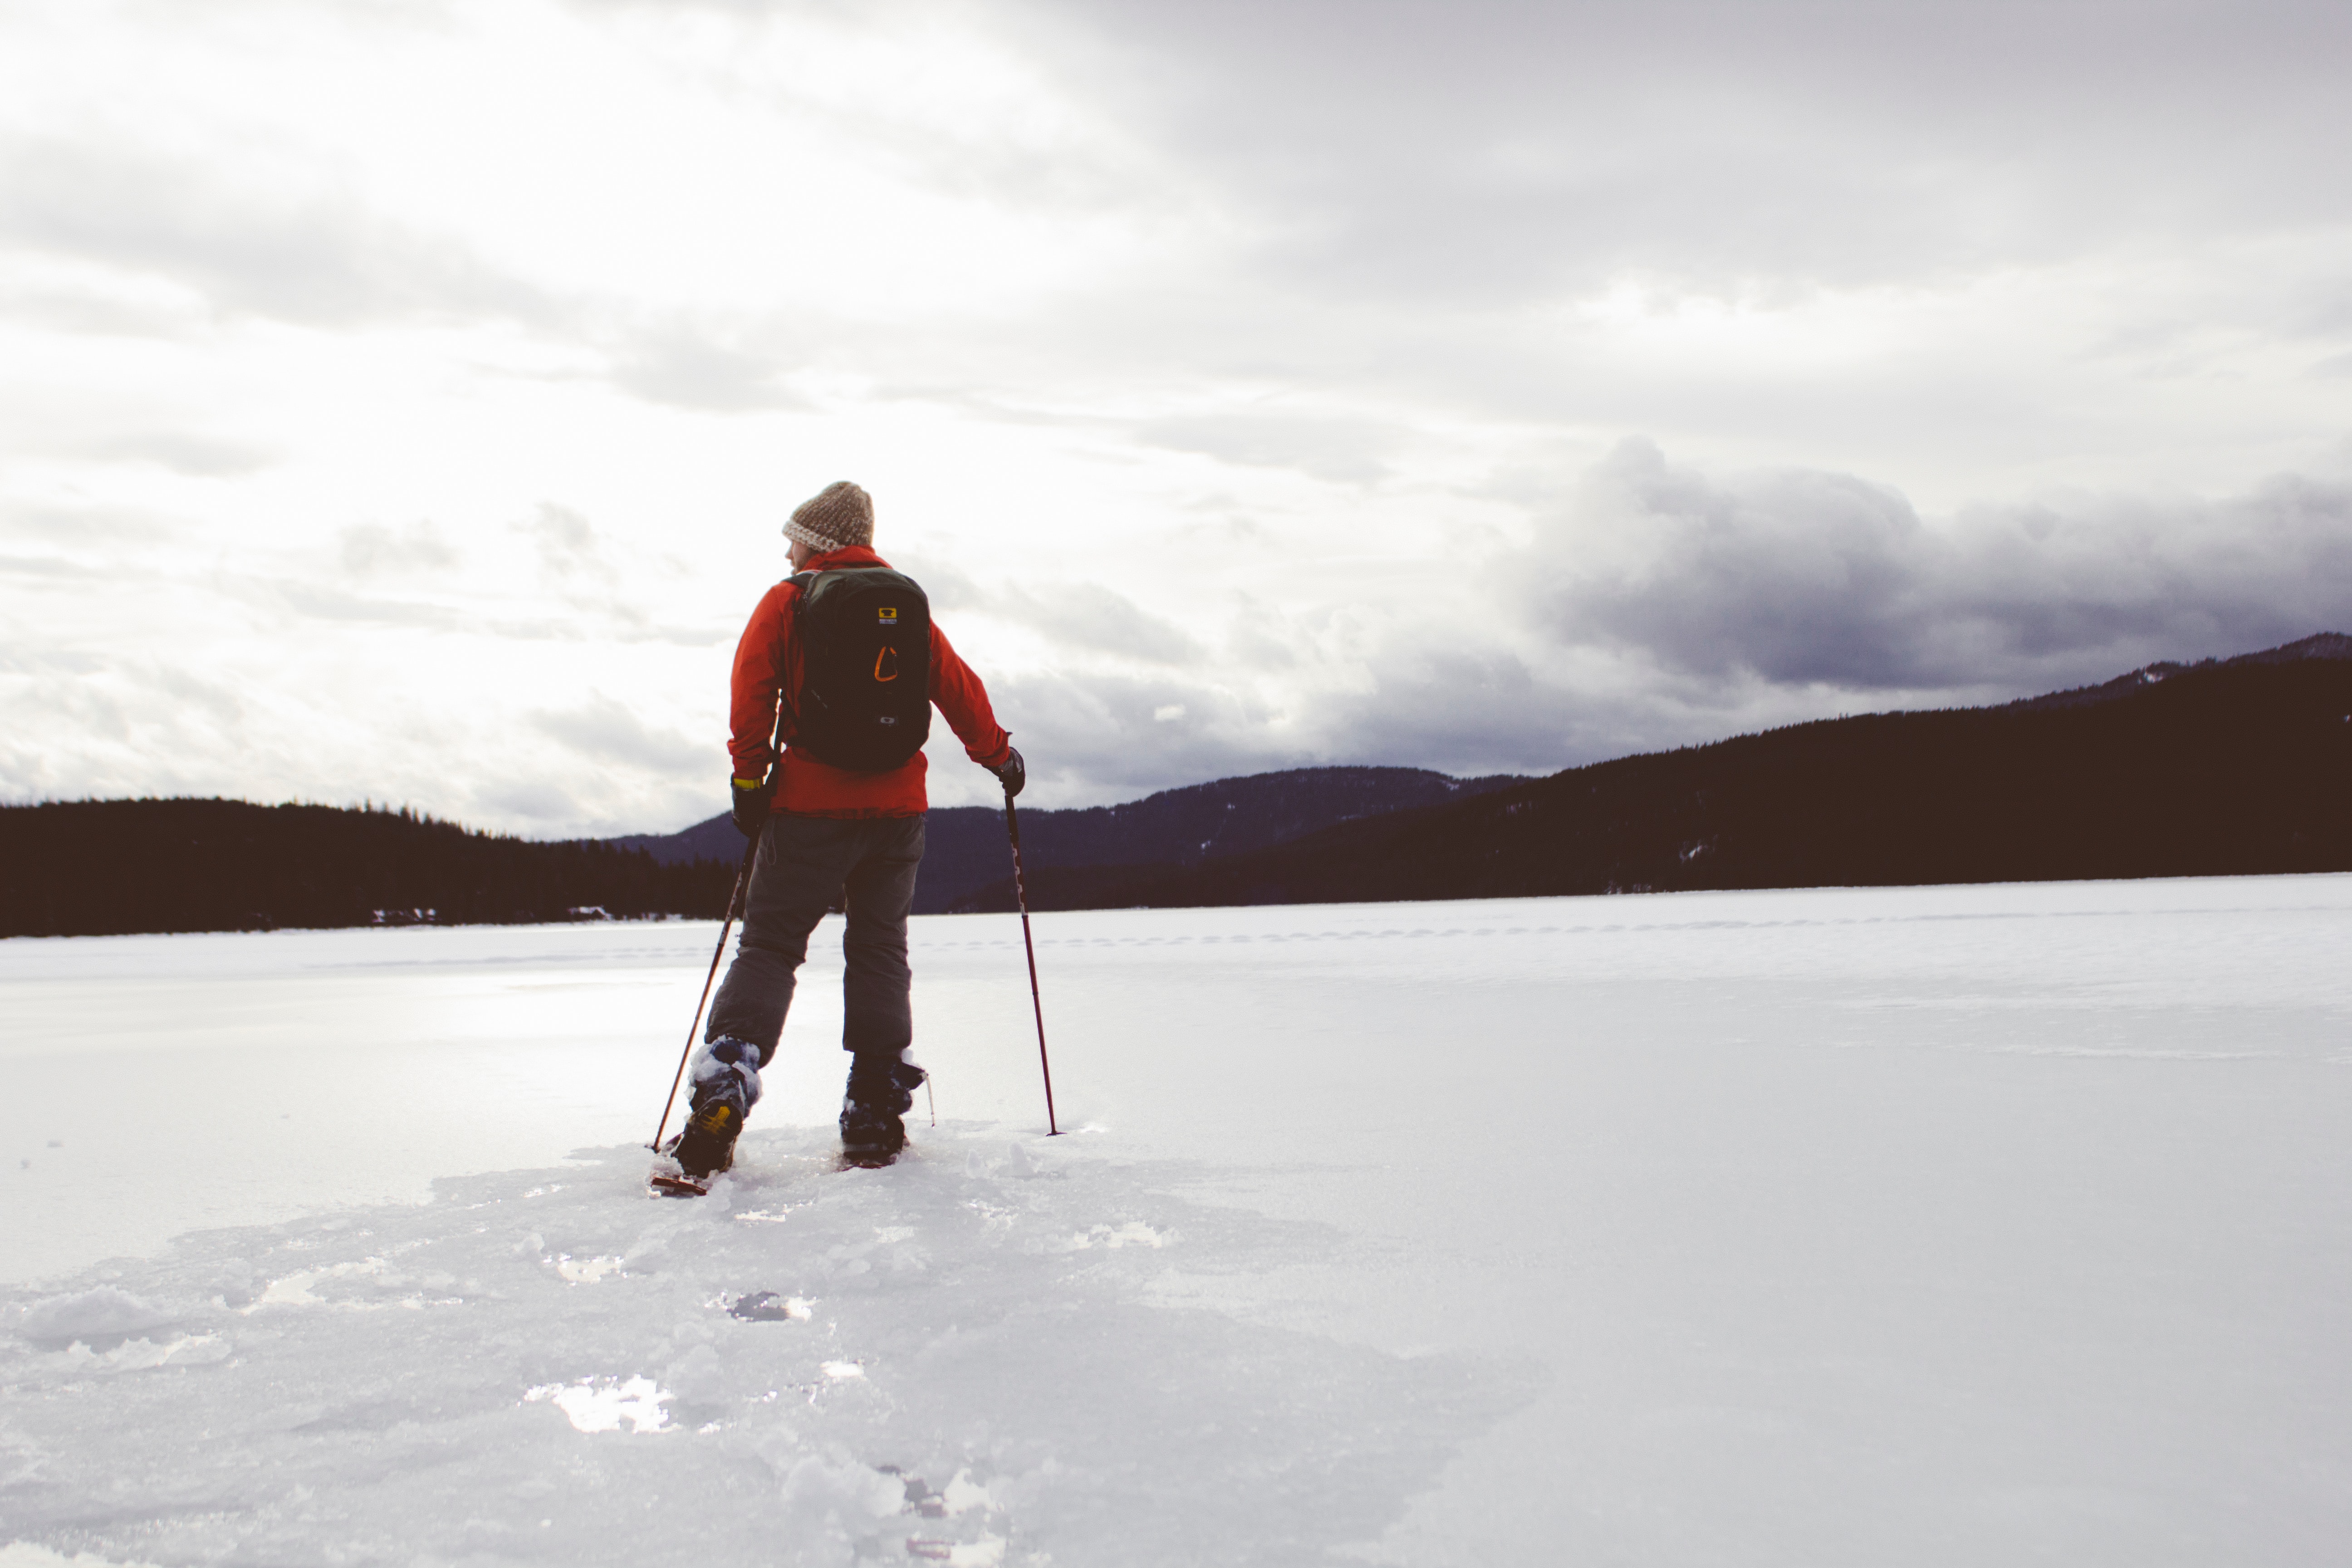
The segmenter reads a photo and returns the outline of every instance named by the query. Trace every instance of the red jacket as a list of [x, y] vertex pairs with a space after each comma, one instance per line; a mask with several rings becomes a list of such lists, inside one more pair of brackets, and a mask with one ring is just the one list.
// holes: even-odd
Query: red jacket
[[[791, 747], [804, 675], [795, 614], [800, 590], [788, 580], [771, 588], [755, 609], [736, 650], [731, 680], [730, 752], [735, 777], [753, 780], [763, 776], [772, 759], [772, 730], [786, 742], [772, 802], [775, 810], [799, 816], [847, 818], [910, 816], [927, 811], [926, 757], [919, 752], [904, 765], [882, 773], [857, 773], [829, 766]], [[1003, 763], [1010, 751], [1008, 733], [997, 723], [983, 686], [935, 624], [931, 627], [929, 694], [973, 761], [990, 768]], [[815, 572], [840, 567], [888, 565], [868, 547], [850, 546], [811, 558], [802, 570]]]

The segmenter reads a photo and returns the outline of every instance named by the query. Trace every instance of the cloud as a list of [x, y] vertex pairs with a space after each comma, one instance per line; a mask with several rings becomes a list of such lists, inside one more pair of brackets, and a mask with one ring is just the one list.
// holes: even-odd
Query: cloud
[[58, 557], [0, 555], [0, 574], [41, 579], [84, 581], [103, 581], [113, 574], [102, 568]]
[[122, 506], [93, 505], [83, 500], [69, 505], [49, 501], [11, 504], [0, 510], [0, 532], [37, 535], [79, 545], [100, 544], [118, 547], [152, 547], [165, 543], [184, 531], [143, 510]]
[[957, 608], [972, 610], [1024, 627], [1064, 647], [1109, 655], [1143, 663], [1173, 666], [1198, 665], [1207, 657], [1201, 644], [1176, 624], [1145, 610], [1114, 590], [1092, 582], [1054, 581], [1010, 584], [985, 594], [961, 574], [943, 574], [940, 580], [946, 584]]
[[[1283, 766], [1307, 759], [1306, 750], [1269, 729], [1270, 710], [1255, 695], [1193, 676], [1141, 676], [1091, 670], [1060, 670], [1045, 673], [1016, 673], [990, 686], [993, 703], [1048, 795], [1089, 802], [1129, 798], [1178, 784]], [[1157, 716], [1171, 709], [1181, 710], [1171, 720]]]
[[593, 763], [637, 768], [653, 773], [690, 773], [698, 767], [709, 773], [724, 765], [724, 749], [715, 742], [697, 744], [674, 730], [656, 730], [646, 725], [631, 709], [598, 691], [579, 707], [565, 710], [539, 710], [529, 715], [529, 724]]
[[1137, 438], [1149, 445], [1206, 455], [1241, 465], [1295, 468], [1318, 478], [1348, 484], [1370, 483], [1388, 476], [1391, 470], [1381, 458], [1398, 444], [1395, 430], [1368, 420], [1316, 417], [1272, 412], [1171, 417], [1148, 422], [1137, 427]]
[[577, 512], [554, 503], [542, 503], [530, 521], [514, 524], [515, 530], [531, 537], [536, 542], [541, 565], [551, 576], [560, 579], [586, 575], [608, 583], [617, 581], [619, 574], [593, 523]]
[[81, 454], [102, 460], [144, 462], [183, 475], [200, 478], [236, 477], [256, 472], [276, 461], [276, 452], [244, 442], [187, 431], [159, 430], [127, 434], [83, 445]]
[[1844, 474], [1793, 469], [1720, 479], [1669, 463], [1654, 444], [1627, 442], [1592, 473], [1574, 504], [1555, 518], [1527, 563], [1534, 610], [1546, 632], [1564, 644], [1596, 644], [1634, 651], [1669, 670], [1717, 680], [1743, 678], [1853, 690], [1975, 690], [2112, 674], [2150, 661], [2242, 652], [2352, 624], [2352, 486], [2288, 476], [2221, 500], [2082, 495], [2058, 501], [1980, 508], [1930, 527], [1896, 490]]
[[742, 412], [805, 405], [804, 400], [779, 384], [786, 366], [764, 353], [730, 344], [704, 331], [679, 326], [635, 335], [617, 357], [611, 377], [618, 387], [648, 401], [685, 408], [718, 412]]
[[[2341, 479], [2245, 479], [2302, 463], [2347, 429], [2352, 162], [2311, 155], [2346, 134], [2344, 6], [1922, 5], [1386, 0], [778, 5], [280, 7], [53, 7], [0, 22], [19, 92], [0, 132], [0, 418], [20, 433], [0, 490], [12, 779], [151, 783], [341, 798], [386, 783], [542, 825], [710, 809], [713, 762], [661, 717], [718, 698], [752, 567], [772, 578], [783, 472], [857, 472], [891, 496], [885, 533], [937, 552], [907, 564], [980, 664], [1054, 805], [1313, 761], [1540, 769], [1858, 708], [1988, 700], [2347, 626]], [[167, 648], [175, 667], [246, 702], [235, 739], [196, 733], [215, 715], [142, 674]], [[144, 745], [154, 706], [188, 711], [167, 757]], [[415, 726], [399, 749], [372, 743], [394, 701]]]
[[886, 556], [923, 587], [927, 599], [935, 613], [941, 610], [956, 611], [968, 609], [985, 614], [991, 596], [971, 575], [946, 559], [894, 552]]
[[[216, 311], [325, 325], [421, 316], [545, 320], [548, 300], [535, 289], [491, 269], [456, 240], [426, 235], [373, 211], [350, 195], [327, 188], [267, 191], [233, 184], [208, 164], [131, 143], [17, 137], [0, 142], [0, 246], [96, 266], [127, 276], [163, 279], [199, 295]], [[54, 324], [71, 330], [80, 322], [68, 310]]]
[[1199, 663], [1204, 653], [1198, 642], [1171, 622], [1143, 610], [1122, 595], [1095, 583], [1050, 582], [1007, 588], [996, 597], [996, 613], [1067, 646], [1145, 662], [1176, 666]]
[[1553, 489], [1533, 542], [1458, 553], [1452, 570], [1402, 603], [1280, 615], [1244, 598], [1223, 646], [1146, 674], [1092, 670], [1076, 662], [1015, 675], [992, 689], [1047, 795], [1057, 800], [1120, 798], [1120, 792], [1311, 763], [1402, 763], [1452, 772], [1538, 772], [1854, 710], [1992, 702], [2106, 679], [2156, 660], [2233, 655], [2352, 626], [2352, 483], [2287, 475], [2220, 499], [2078, 493], [1926, 518], [1895, 488], [1851, 474], [1801, 469], [1722, 473], [1671, 461], [1652, 442], [1634, 440]]
[[583, 820], [586, 814], [572, 795], [551, 782], [533, 780], [517, 783], [496, 784], [478, 790], [474, 797], [477, 805], [503, 818], [519, 819], [538, 828], [566, 829]]
[[314, 620], [462, 633], [475, 629], [475, 618], [453, 605], [414, 600], [398, 600], [350, 593], [331, 585], [296, 579], [244, 579], [232, 577], [219, 581], [222, 592]]
[[341, 560], [346, 572], [355, 576], [447, 571], [459, 565], [460, 554], [444, 537], [434, 521], [423, 521], [396, 528], [373, 524], [350, 526], [339, 533]]
[[1654, 269], [1717, 288], [1766, 277], [1852, 283], [2078, 252], [2130, 235], [2187, 235], [2220, 223], [2300, 226], [2318, 209], [2343, 212], [2352, 176], [2307, 158], [2315, 126], [2340, 123], [2339, 63], [2352, 37], [2343, 8], [2294, 1], [2170, 8], [2159, 24], [2121, 0], [2074, 0], [1995, 20], [1967, 5], [1821, 6], [1796, 3], [1553, 5], [1301, 0], [1278, 11], [1230, 0], [1171, 6], [1147, 0], [1032, 0], [1041, 38], [1070, 37], [1068, 74], [1153, 130], [1156, 141], [1264, 216], [1255, 260], [1309, 290], [1454, 300], [1478, 310], [1546, 295], [1623, 268]]

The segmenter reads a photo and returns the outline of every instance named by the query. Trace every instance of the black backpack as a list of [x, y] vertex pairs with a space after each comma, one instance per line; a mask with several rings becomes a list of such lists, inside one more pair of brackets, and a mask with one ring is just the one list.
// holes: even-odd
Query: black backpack
[[927, 596], [910, 578], [886, 567], [850, 567], [795, 574], [791, 580], [801, 591], [795, 621], [803, 649], [803, 679], [793, 745], [827, 765], [859, 773], [885, 773], [904, 764], [921, 749], [929, 733], [930, 624]]

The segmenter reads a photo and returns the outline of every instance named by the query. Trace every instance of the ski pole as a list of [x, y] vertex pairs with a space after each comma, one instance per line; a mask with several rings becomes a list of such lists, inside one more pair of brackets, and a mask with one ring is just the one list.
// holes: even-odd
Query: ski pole
[[1049, 1121], [1049, 1136], [1059, 1135], [1055, 1119], [1045, 1030], [1021, 857], [1016, 812], [1012, 794], [1007, 790], [1005, 805], [1014, 872], [1016, 897], [1020, 912], [1040, 1049], [1040, 1055]]
[[761, 841], [755, 834], [748, 846], [732, 889], [722, 928], [704, 986], [659, 1122], [655, 1139], [647, 1147], [659, 1153], [661, 1139], [691, 1051], [721, 956]]

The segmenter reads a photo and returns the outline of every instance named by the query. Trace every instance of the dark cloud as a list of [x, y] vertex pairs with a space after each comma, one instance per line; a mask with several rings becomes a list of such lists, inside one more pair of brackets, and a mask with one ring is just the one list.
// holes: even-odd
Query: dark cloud
[[1407, 763], [1452, 773], [1540, 772], [1849, 711], [1991, 702], [2107, 679], [2153, 661], [2236, 655], [2352, 626], [2352, 483], [2287, 475], [2221, 500], [2082, 494], [1927, 520], [1894, 489], [1847, 474], [1799, 470], [1720, 475], [1671, 463], [1652, 443], [1634, 441], [1557, 493], [1536, 544], [1471, 556], [1408, 612], [1341, 628], [1326, 616], [1286, 616], [1244, 600], [1221, 652], [1147, 676], [1069, 670], [1003, 681], [997, 701], [1055, 801], [1096, 801], [1238, 772], [1329, 763]]
[[1622, 720], [1622, 701], [1615, 693], [1576, 689], [1547, 682], [1513, 652], [1447, 627], [1452, 635], [1441, 639], [1396, 638], [1375, 658], [1370, 690], [1338, 692], [1324, 700], [1310, 721], [1318, 762], [1424, 766], [1458, 774], [1512, 771], [1543, 773], [1609, 752], [1604, 719]]
[[1617, 647], [1690, 676], [1859, 691], [1977, 691], [2109, 676], [2153, 660], [2235, 654], [2352, 625], [2352, 486], [2287, 476], [2223, 500], [2094, 497], [1973, 510], [1930, 527], [1897, 491], [1846, 475], [1795, 469], [1722, 479], [1669, 463], [1654, 445], [1630, 441], [1598, 468], [1573, 506], [1556, 517], [1526, 567], [1535, 610], [1547, 632], [1562, 642]]

